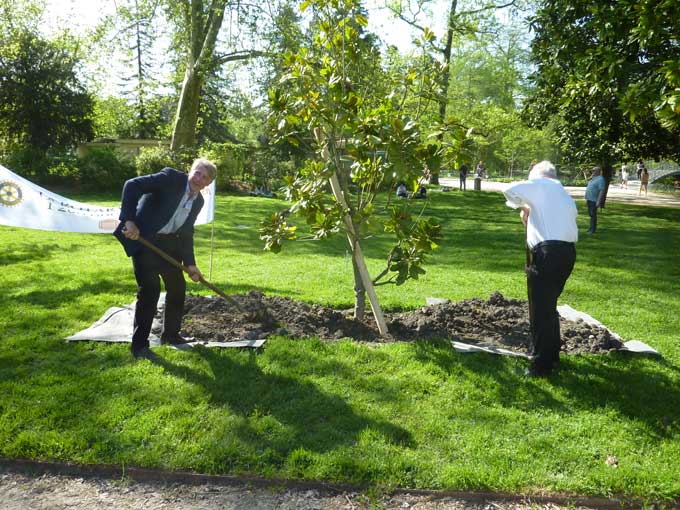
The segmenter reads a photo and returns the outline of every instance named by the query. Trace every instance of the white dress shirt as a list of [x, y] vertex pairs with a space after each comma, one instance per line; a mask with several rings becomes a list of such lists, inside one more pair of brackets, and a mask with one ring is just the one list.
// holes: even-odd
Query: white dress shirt
[[530, 211], [527, 226], [527, 244], [531, 248], [544, 241], [553, 240], [572, 242], [578, 242], [578, 232], [576, 223], [577, 209], [574, 201], [558, 180], [542, 177], [518, 183], [511, 186], [504, 192], [507, 205], [513, 208], [528, 207]]

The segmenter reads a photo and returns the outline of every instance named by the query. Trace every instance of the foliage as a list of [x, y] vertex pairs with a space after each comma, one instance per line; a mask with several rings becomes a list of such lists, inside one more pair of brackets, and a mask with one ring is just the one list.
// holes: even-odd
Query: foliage
[[[0, 135], [19, 145], [29, 146], [35, 150], [44, 152], [53, 147], [67, 147], [91, 138], [93, 133], [91, 116], [93, 107], [92, 99], [79, 80], [77, 74], [78, 62], [65, 42], [45, 40], [30, 32], [23, 32], [10, 38], [5, 34], [0, 35]], [[34, 167], [36, 171], [44, 172], [46, 168]]]
[[81, 189], [93, 191], [116, 190], [120, 190], [126, 180], [136, 175], [135, 168], [132, 162], [127, 158], [122, 156], [113, 148], [103, 148], [95, 147], [89, 149], [87, 153], [79, 162], [79, 180], [78, 184]]
[[[367, 91], [386, 81], [378, 79], [378, 55], [372, 39], [363, 33], [367, 20], [356, 0], [337, 1], [315, 0], [302, 3], [312, 9], [312, 43], [284, 56], [285, 71], [277, 88], [270, 90], [271, 122], [279, 138], [314, 153], [297, 175], [286, 178], [288, 196], [292, 203], [289, 212], [301, 214], [311, 227], [313, 238], [324, 239], [340, 231], [346, 232], [352, 247], [376, 219], [375, 212], [376, 198], [384, 187], [394, 187], [400, 180], [415, 186], [429, 167], [438, 165], [438, 147], [422, 142], [417, 119], [409, 118], [402, 110], [404, 97], [418, 77], [411, 71], [404, 81], [389, 93], [376, 95]], [[373, 282], [380, 280], [391, 271], [397, 275], [387, 280], [398, 284], [422, 274], [422, 263], [437, 244], [440, 229], [435, 223], [414, 219], [401, 207], [389, 207], [390, 214], [387, 220], [379, 220], [383, 230], [394, 233], [398, 242], [389, 251], [386, 268]], [[266, 248], [278, 252], [283, 241], [294, 238], [295, 231], [288, 227], [288, 213], [273, 216], [263, 222], [261, 232]], [[327, 196], [329, 178], [338, 180], [333, 199]], [[420, 79], [424, 95], [433, 80]], [[432, 62], [427, 77], [436, 75], [436, 62]], [[366, 74], [367, 65], [371, 65], [372, 73]]]
[[94, 41], [107, 49], [110, 57], [116, 49], [124, 54], [121, 68], [126, 73], [120, 77], [120, 91], [133, 107], [134, 116], [132, 134], [136, 138], [153, 138], [157, 136], [156, 128], [158, 124], [153, 107], [150, 103], [159, 86], [159, 81], [156, 75], [155, 55], [159, 54], [159, 49], [156, 44], [160, 31], [158, 27], [163, 23], [158, 19], [160, 13], [159, 2], [147, 0], [128, 0], [117, 3], [115, 14], [104, 19], [99, 25]]
[[168, 147], [158, 145], [158, 147], [142, 147], [139, 154], [134, 161], [134, 165], [137, 175], [148, 175], [157, 172], [166, 167], [181, 169], [182, 165], [178, 159], [176, 154], [170, 151]]
[[664, 0], [626, 1], [617, 2], [576, 0], [564, 1], [546, 0], [531, 21], [536, 33], [532, 44], [533, 58], [538, 68], [534, 76], [537, 88], [526, 108], [527, 116], [540, 125], [552, 118], [556, 123], [555, 132], [567, 156], [574, 160], [604, 162], [641, 158], [680, 157], [680, 147], [676, 141], [680, 130], [680, 108], [676, 107], [680, 79], [675, 66], [680, 58], [680, 49], [677, 44], [679, 3]]

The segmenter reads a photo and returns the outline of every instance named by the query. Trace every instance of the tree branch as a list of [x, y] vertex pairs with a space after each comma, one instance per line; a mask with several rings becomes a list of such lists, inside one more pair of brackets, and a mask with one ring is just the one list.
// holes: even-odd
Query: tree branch
[[247, 60], [252, 59], [258, 57], [270, 56], [270, 53], [258, 50], [240, 50], [238, 51], [214, 57], [212, 61], [212, 66], [218, 66], [230, 62], [242, 60]]

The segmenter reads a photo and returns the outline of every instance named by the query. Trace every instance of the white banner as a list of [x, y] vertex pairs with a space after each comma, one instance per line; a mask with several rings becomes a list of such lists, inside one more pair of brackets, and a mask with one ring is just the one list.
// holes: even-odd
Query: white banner
[[[119, 221], [120, 208], [95, 206], [71, 200], [43, 189], [0, 165], [0, 225], [52, 231], [91, 233], [112, 233]], [[197, 218], [196, 224], [205, 224], [213, 221], [215, 206], [215, 181], [201, 191], [206, 202]]]

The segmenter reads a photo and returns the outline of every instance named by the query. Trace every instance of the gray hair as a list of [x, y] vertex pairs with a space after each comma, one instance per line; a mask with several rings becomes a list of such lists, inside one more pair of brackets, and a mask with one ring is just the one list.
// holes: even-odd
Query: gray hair
[[529, 174], [529, 180], [539, 179], [545, 177], [555, 179], [556, 177], [556, 168], [551, 162], [547, 160], [543, 160], [533, 166]]
[[597, 176], [601, 175], [602, 171], [601, 167], [599, 166], [595, 166], [592, 170], [592, 174], [593, 176]]
[[191, 169], [192, 171], [199, 167], [199, 166], [205, 169], [212, 180], [215, 180], [217, 171], [216, 165], [212, 162], [206, 158], [197, 158], [193, 163]]

